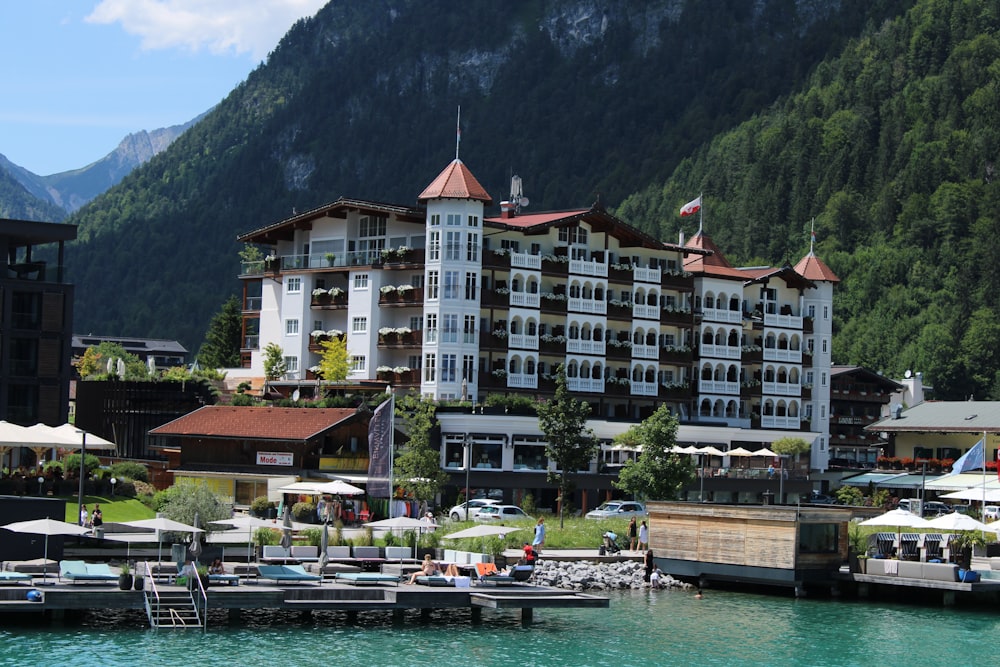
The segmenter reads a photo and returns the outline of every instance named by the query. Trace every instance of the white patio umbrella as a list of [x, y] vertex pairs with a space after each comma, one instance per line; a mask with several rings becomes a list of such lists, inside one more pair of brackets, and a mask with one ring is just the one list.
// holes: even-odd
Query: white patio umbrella
[[779, 456], [777, 453], [765, 447], [762, 448], [751, 453], [755, 456], [775, 457]]
[[922, 518], [905, 510], [896, 508], [883, 514], [861, 522], [858, 524], [864, 526], [891, 527], [896, 528], [897, 532], [897, 544], [899, 544], [901, 537], [902, 528], [927, 528], [932, 527], [929, 521]]
[[30, 534], [44, 535], [43, 570], [43, 582], [47, 574], [47, 563], [48, 539], [50, 535], [82, 535], [88, 533], [90, 529], [49, 518], [44, 518], [10, 523], [2, 526], [4, 529], [14, 532]]
[[522, 528], [507, 526], [501, 526], [486, 524], [481, 524], [443, 536], [444, 539], [457, 539], [474, 538], [478, 537], [483, 538], [482, 548], [485, 550], [485, 537], [497, 535], [502, 537], [510, 533], [522, 530]]
[[1000, 501], [1000, 488], [996, 488], [988, 486], [984, 488], [982, 485], [942, 495], [941, 497], [948, 499], [960, 499], [962, 500], [994, 502]]
[[333, 481], [317, 484], [315, 487], [319, 493], [334, 495], [349, 496], [360, 495], [364, 493], [364, 490], [341, 480], [331, 480]]
[[[79, 428], [70, 423], [66, 423], [51, 429], [56, 433], [61, 435], [71, 442], [74, 447], [79, 448], [82, 444], [82, 434]], [[116, 444], [95, 434], [87, 432], [86, 437], [86, 450], [116, 450]]]
[[[192, 540], [188, 550], [196, 563], [197, 563], [203, 550], [201, 542], [197, 532], [192, 532]], [[193, 526], [200, 531], [200, 518], [199, 513], [196, 512], [194, 517]]]
[[724, 453], [729, 456], [743, 457], [747, 457], [754, 456], [754, 453], [742, 447], [733, 448]]
[[157, 563], [162, 562], [162, 532], [174, 532], [191, 533], [204, 532], [202, 529], [163, 517], [157, 517], [152, 519], [136, 520], [122, 523], [126, 525], [139, 528], [150, 529], [155, 531], [158, 545], [158, 554]]
[[280, 544], [286, 551], [290, 549], [293, 540], [292, 536], [293, 528], [293, 523], [291, 519], [291, 514], [289, 509], [286, 505], [283, 512], [282, 533]]
[[986, 524], [968, 515], [957, 512], [945, 514], [929, 520], [928, 526], [942, 530], [979, 530], [986, 531], [991, 530]]
[[713, 446], [706, 446], [697, 448], [695, 453], [711, 455], [712, 456], [725, 456], [726, 453]]

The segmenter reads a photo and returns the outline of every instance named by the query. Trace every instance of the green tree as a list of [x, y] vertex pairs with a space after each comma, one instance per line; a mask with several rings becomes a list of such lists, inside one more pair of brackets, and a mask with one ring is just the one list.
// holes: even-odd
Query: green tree
[[561, 501], [559, 505], [560, 529], [564, 526], [563, 510], [569, 494], [573, 489], [573, 476], [588, 465], [596, 453], [598, 443], [592, 431], [585, 426], [591, 410], [588, 403], [573, 399], [568, 389], [564, 366], [560, 365], [557, 371], [556, 390], [552, 400], [538, 403], [539, 426], [546, 438], [546, 454], [556, 465], [556, 470], [548, 473], [549, 481], [557, 485]]
[[799, 455], [810, 451], [811, 447], [810, 443], [804, 439], [799, 437], [785, 437], [774, 441], [771, 446], [772, 451], [780, 455], [787, 456], [795, 456], [796, 462], [798, 462]]
[[[284, 374], [287, 369], [283, 354], [283, 349], [277, 344], [272, 342], [265, 345], [263, 365], [266, 382], [275, 381]], [[265, 395], [267, 391], [267, 387], [265, 384]]]
[[[83, 355], [77, 358], [75, 363], [82, 378], [87, 379], [99, 379], [112, 378], [124, 380], [144, 380], [149, 378], [148, 366], [137, 356], [127, 352], [121, 344], [109, 341], [105, 341], [86, 349]], [[117, 362], [120, 358], [125, 364], [125, 371], [124, 376], [119, 376]], [[111, 369], [109, 372], [109, 361]]]
[[205, 336], [205, 340], [197, 357], [200, 365], [211, 369], [226, 368], [234, 368], [240, 365], [240, 353], [242, 338], [242, 324], [241, 307], [239, 299], [234, 294], [223, 305], [220, 311], [212, 318]]
[[684, 488], [694, 480], [695, 472], [691, 456], [675, 454], [670, 451], [676, 443], [678, 420], [664, 404], [647, 419], [615, 438], [616, 443], [626, 443], [633, 447], [641, 448], [641, 453], [636, 460], [627, 461], [620, 471], [618, 479], [612, 483], [615, 487], [641, 498], [668, 500], [677, 499]]
[[437, 425], [434, 402], [412, 392], [396, 400], [395, 406], [397, 414], [402, 417], [403, 427], [408, 439], [394, 460], [394, 480], [396, 486], [402, 486], [406, 492], [419, 500], [432, 501], [447, 480], [447, 476], [441, 469], [439, 452], [431, 446], [430, 435]]
[[322, 352], [319, 364], [320, 373], [325, 383], [342, 382], [347, 379], [348, 371], [347, 337], [341, 337], [330, 340], [321, 341]]
[[231, 514], [230, 507], [203, 482], [182, 482], [174, 485], [173, 490], [160, 509], [164, 516], [170, 519], [191, 525], [197, 512], [202, 529], [208, 529], [211, 521], [229, 518]]

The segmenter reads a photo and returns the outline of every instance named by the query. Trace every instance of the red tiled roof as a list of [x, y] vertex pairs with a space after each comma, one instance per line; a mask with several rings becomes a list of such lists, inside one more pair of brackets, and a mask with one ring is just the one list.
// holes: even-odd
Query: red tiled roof
[[418, 197], [418, 201], [441, 198], [470, 199], [483, 201], [488, 205], [492, 203], [492, 198], [467, 167], [456, 157]]
[[592, 209], [580, 209], [578, 210], [541, 212], [528, 214], [520, 213], [514, 216], [508, 218], [500, 217], [490, 217], [485, 219], [485, 222], [497, 223], [511, 227], [526, 228], [547, 224], [565, 219], [584, 215]]
[[197, 436], [227, 438], [245, 438], [304, 441], [356, 415], [356, 410], [349, 408], [283, 408], [261, 407], [206, 406], [150, 431], [151, 435]]
[[690, 254], [684, 264], [684, 269], [692, 273], [700, 273], [717, 276], [732, 277], [742, 279], [748, 279], [747, 273], [732, 266], [707, 234], [700, 230], [684, 245], [688, 248], [710, 251], [710, 254]]
[[840, 282], [840, 280], [828, 266], [811, 251], [794, 267], [797, 272], [809, 279], [815, 281]]

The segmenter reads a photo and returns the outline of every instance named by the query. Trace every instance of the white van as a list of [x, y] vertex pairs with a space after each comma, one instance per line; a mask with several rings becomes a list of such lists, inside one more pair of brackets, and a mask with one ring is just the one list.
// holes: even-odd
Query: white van
[[986, 505], [983, 509], [983, 522], [995, 521], [1000, 519], [1000, 506], [994, 505]]
[[909, 512], [918, 516], [921, 516], [921, 502], [919, 499], [909, 498], [899, 500], [898, 508]]

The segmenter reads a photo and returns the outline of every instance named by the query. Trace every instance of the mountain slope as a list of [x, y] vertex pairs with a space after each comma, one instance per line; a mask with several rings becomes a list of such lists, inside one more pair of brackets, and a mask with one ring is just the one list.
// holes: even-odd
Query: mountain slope
[[[46, 176], [40, 176], [11, 162], [4, 156], [0, 154], [0, 173], [6, 172], [29, 193], [40, 200], [64, 210], [57, 217], [31, 218], [46, 221], [59, 221], [119, 182], [131, 171], [168, 147], [177, 137], [202, 118], [204, 114], [186, 123], [156, 130], [133, 133], [123, 139], [116, 149], [103, 158], [85, 167]], [[9, 205], [4, 193], [0, 193], [0, 208]]]
[[793, 90], [828, 53], [837, 51], [869, 21], [877, 23], [912, 3], [903, 1], [728, 0], [707, 5], [693, 0], [659, 0], [643, 3], [599, 3], [592, 0], [446, 1], [383, 0], [330, 3], [313, 18], [296, 24], [269, 59], [197, 126], [70, 220], [80, 225], [80, 241], [68, 255], [71, 274], [78, 285], [77, 329], [175, 338], [196, 349], [211, 315], [236, 287], [237, 234], [343, 195], [409, 203], [454, 154], [456, 108], [462, 105], [462, 158], [497, 200], [506, 195], [511, 172], [521, 174], [534, 209], [590, 204], [598, 195], [611, 205], [648, 183], [664, 179], [689, 151]]
[[698, 192], [705, 192], [705, 226], [731, 258], [750, 263], [794, 260], [808, 249], [813, 216], [821, 255], [843, 280], [835, 294], [836, 333], [832, 349], [836, 363], [861, 364], [900, 377], [906, 369], [920, 370], [942, 398], [1000, 398], [1000, 204], [1000, 184], [994, 175], [1000, 148], [1000, 5], [972, 0], [923, 0], [910, 12], [852, 43], [841, 56], [818, 67], [805, 89], [702, 148], [662, 185], [650, 187], [626, 200], [617, 212], [655, 234], [667, 235], [677, 229], [676, 207]]

